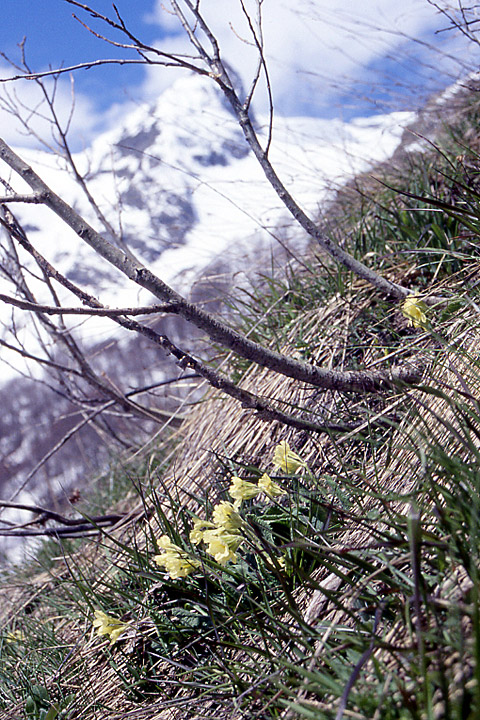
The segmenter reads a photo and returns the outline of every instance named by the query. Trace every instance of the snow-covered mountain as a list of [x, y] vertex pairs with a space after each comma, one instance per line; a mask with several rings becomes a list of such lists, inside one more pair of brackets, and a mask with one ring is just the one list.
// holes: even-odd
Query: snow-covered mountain
[[[290, 222], [280, 201], [264, 177], [222, 95], [210, 80], [194, 76], [180, 80], [163, 94], [154, 106], [141, 106], [128, 117], [120, 119], [118, 128], [98, 138], [93, 145], [74, 158], [79, 170], [85, 176], [90, 192], [115, 230], [136, 256], [167, 282], [185, 289], [191, 274], [222, 253], [232, 253], [237, 246], [241, 258], [245, 248], [261, 238], [275, 242], [271, 235], [278, 226]], [[270, 157], [280, 176], [302, 205], [313, 213], [322, 205], [329, 191], [347, 178], [390, 156], [398, 143], [403, 128], [413, 115], [409, 113], [395, 113], [390, 115], [356, 120], [350, 124], [307, 118], [275, 118]], [[80, 284], [107, 304], [129, 306], [138, 302], [138, 289], [98, 256], [47, 209], [32, 205], [15, 209], [38, 249], [73, 281]], [[49, 185], [98, 228], [99, 224], [82, 190], [65, 167], [64, 159], [45, 153], [19, 150], [20, 154], [31, 164]], [[264, 136], [268, 124], [266, 118], [256, 121]], [[15, 178], [11, 183], [20, 191], [27, 190]]]
[[[196, 76], [179, 80], [152, 105], [142, 106], [73, 158], [99, 208], [122, 243], [162, 279], [187, 295], [202, 270], [212, 263], [238, 278], [261, 271], [260, 247], [274, 254], [280, 239], [300, 251], [305, 240], [267, 182], [227, 104], [212, 82]], [[302, 206], [315, 215], [333, 190], [349, 177], [390, 156], [399, 143], [403, 127], [413, 118], [411, 113], [396, 113], [349, 123], [302, 118], [274, 118], [270, 158], [284, 182]], [[0, 420], [0, 495], [9, 494], [36, 463], [74, 423], [79, 413], [64, 398], [52, 400], [52, 390], [28, 384], [24, 374], [39, 376], [39, 368], [0, 347], [1, 371], [0, 401], [5, 408]], [[148, 303], [153, 299], [101, 259], [47, 208], [27, 204], [13, 208], [34, 246], [68, 278], [107, 305], [125, 307]], [[107, 319], [69, 320], [65, 321], [90, 351], [94, 364], [125, 389], [160, 378], [165, 371], [158, 362], [158, 351], [137, 340], [133, 343]], [[67, 489], [102, 462], [101, 441], [93, 431], [88, 430], [82, 441], [77, 438], [51, 459], [25, 488], [41, 499], [48, 484], [53, 494]], [[47, 184], [107, 236], [85, 194], [61, 158], [44, 152], [18, 149], [18, 153], [33, 166]], [[38, 327], [26, 313], [0, 305], [1, 336], [13, 344], [11, 328], [29, 352], [39, 352]], [[29, 279], [38, 301], [52, 303], [43, 284], [33, 277]], [[28, 191], [24, 183], [0, 166], [0, 172], [18, 192]], [[258, 132], [266, 141], [269, 118], [256, 118]], [[177, 336], [190, 340], [191, 331], [180, 324], [173, 329]], [[79, 301], [55, 285], [61, 299], [71, 305]], [[11, 294], [15, 291], [6, 277], [0, 277], [1, 291]], [[47, 346], [55, 357], [52, 339], [46, 339]]]

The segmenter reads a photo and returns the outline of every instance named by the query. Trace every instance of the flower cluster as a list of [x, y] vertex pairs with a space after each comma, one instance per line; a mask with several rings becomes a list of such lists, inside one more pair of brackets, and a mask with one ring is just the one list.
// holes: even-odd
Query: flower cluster
[[240, 531], [243, 525], [243, 521], [235, 506], [228, 502], [224, 501], [215, 506], [212, 515], [212, 521], [206, 521], [196, 518], [190, 536], [191, 542], [196, 545], [203, 542], [206, 547], [206, 552], [213, 557], [220, 565], [226, 565], [229, 561], [235, 562], [237, 558], [236, 552], [244, 540]]
[[177, 545], [173, 543], [167, 535], [162, 535], [158, 541], [158, 545], [164, 552], [154, 557], [155, 562], [161, 567], [164, 567], [172, 579], [182, 578], [188, 575], [201, 565], [199, 561], [191, 558], [184, 550]]
[[110, 645], [112, 645], [118, 641], [120, 637], [125, 631], [129, 627], [129, 623], [125, 623], [119, 619], [107, 614], [102, 611], [97, 609], [95, 612], [95, 616], [92, 624], [94, 628], [97, 628], [97, 633], [99, 636], [108, 635], [110, 638]]
[[419, 327], [425, 329], [427, 326], [427, 318], [426, 316], [427, 306], [420, 296], [416, 295], [409, 295], [404, 301], [402, 305], [402, 313], [413, 327]]
[[[229, 562], [235, 562], [237, 558], [237, 551], [245, 540], [241, 531], [245, 525], [239, 513], [242, 501], [252, 499], [262, 494], [271, 499], [281, 496], [287, 493], [265, 473], [261, 477], [257, 483], [246, 481], [237, 476], [233, 476], [229, 491], [234, 503], [224, 501], [215, 506], [212, 513], [212, 521], [196, 518], [190, 536], [191, 542], [196, 545], [204, 544], [207, 554], [212, 555], [219, 564], [225, 565]], [[293, 473], [307, 466], [301, 457], [291, 450], [287, 442], [283, 441], [276, 448], [274, 458], [274, 464], [286, 472]]]
[[[265, 472], [256, 483], [243, 480], [236, 476], [232, 477], [229, 493], [234, 502], [222, 501], [213, 508], [211, 520], [194, 519], [190, 537], [191, 543], [196, 546], [203, 544], [208, 555], [212, 556], [219, 565], [224, 566], [229, 562], [236, 562], [238, 550], [245, 541], [248, 527], [239, 512], [242, 501], [249, 500], [261, 495], [265, 496], [270, 500], [286, 494], [284, 490], [268, 476]], [[184, 578], [202, 566], [201, 561], [194, 558], [190, 553], [174, 543], [167, 535], [163, 535], [156, 541], [162, 553], [154, 556], [154, 561], [167, 572], [171, 579]], [[130, 624], [96, 609], [93, 624], [99, 636], [110, 636], [110, 645], [117, 643]], [[294, 473], [307, 466], [300, 456], [291, 449], [287, 442], [283, 441], [275, 448], [274, 465], [287, 473]], [[284, 557], [277, 557], [273, 564], [273, 568], [285, 567]], [[263, 557], [268, 566], [272, 565], [270, 557]], [[12, 641], [18, 633], [10, 633]]]

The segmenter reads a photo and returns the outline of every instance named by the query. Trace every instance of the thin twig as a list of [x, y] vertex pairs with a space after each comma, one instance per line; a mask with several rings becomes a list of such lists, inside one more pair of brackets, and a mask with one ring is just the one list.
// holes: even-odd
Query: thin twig
[[[85, 518], [78, 518], [74, 519], [65, 517], [54, 511], [37, 505], [22, 503], [18, 503], [0, 500], [0, 508], [6, 508], [24, 510], [41, 516], [33, 522], [42, 523], [48, 520], [52, 520], [66, 526], [77, 526], [85, 523]], [[88, 518], [89, 522], [100, 524], [117, 522], [123, 518], [125, 514], [109, 514], [91, 518]]]
[[177, 308], [173, 305], [159, 305], [145, 306], [134, 308], [115, 308], [103, 307], [99, 308], [71, 307], [57, 307], [24, 301], [0, 293], [0, 300], [6, 303], [24, 310], [51, 315], [86, 315], [112, 317], [127, 315], [131, 316], [175, 312]]

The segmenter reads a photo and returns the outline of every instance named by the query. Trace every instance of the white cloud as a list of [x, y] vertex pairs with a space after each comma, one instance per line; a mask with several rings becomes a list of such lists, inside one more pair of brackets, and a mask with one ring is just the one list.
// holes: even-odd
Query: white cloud
[[145, 14], [143, 17], [144, 22], [154, 24], [161, 25], [164, 30], [176, 32], [179, 28], [179, 20], [173, 11], [169, 10], [166, 4], [161, 0], [155, 0], [154, 6], [151, 12]]
[[[11, 145], [27, 147], [39, 147], [38, 136], [46, 143], [54, 143], [55, 130], [52, 124], [52, 117], [39, 85], [33, 81], [21, 79], [0, 84], [0, 126], [3, 139]], [[64, 130], [70, 122], [70, 134], [77, 149], [84, 145], [88, 145], [99, 129], [105, 126], [104, 115], [96, 110], [94, 101], [82, 94], [74, 92], [74, 86], [68, 76], [61, 76], [56, 83], [54, 109]], [[11, 67], [5, 63], [0, 63], [0, 78], [9, 78], [16, 74]], [[54, 86], [52, 78], [45, 78], [43, 82], [51, 97]], [[72, 114], [72, 103], [75, 110]]]
[[[273, 0], [263, 2], [263, 25], [266, 55], [276, 105], [280, 112], [293, 113], [299, 106], [304, 112], [309, 103], [314, 111], [334, 89], [348, 89], [354, 80], [362, 77], [362, 69], [386, 57], [397, 55], [398, 62], [405, 64], [408, 53], [422, 48], [441, 73], [442, 67], [452, 67], [453, 60], [448, 61], [442, 54], [452, 40], [451, 35], [442, 35], [442, 45], [428, 51], [425, 45], [415, 44], [411, 38], [417, 38], [424, 42], [426, 34], [446, 26], [446, 20], [426, 0], [353, 0]], [[251, 80], [256, 62], [256, 50], [251, 44], [251, 34], [239, 0], [205, 0], [201, 6], [205, 17], [218, 39], [224, 57], [241, 75], [246, 85]], [[166, 52], [192, 53], [192, 49], [178, 25], [177, 19], [168, 10], [168, 0], [158, 0], [149, 20], [159, 24], [168, 37], [156, 45]], [[148, 67], [143, 90], [148, 98], [155, 97], [178, 77], [178, 71], [167, 68]], [[256, 96], [256, 108], [264, 112], [267, 107], [267, 96], [263, 85]], [[255, 21], [256, 0], [246, 0], [245, 4]], [[462, 69], [460, 62], [452, 71], [460, 73]]]

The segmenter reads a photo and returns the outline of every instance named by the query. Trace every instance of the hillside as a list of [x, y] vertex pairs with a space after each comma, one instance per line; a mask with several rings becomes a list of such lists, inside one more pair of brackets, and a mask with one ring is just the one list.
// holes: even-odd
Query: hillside
[[[77, 518], [90, 525], [91, 540], [71, 539], [45, 546], [32, 566], [4, 576], [1, 592], [0, 718], [13, 718], [205, 718], [359, 719], [477, 718], [480, 712], [478, 559], [480, 547], [478, 304], [478, 122], [480, 106], [475, 88], [472, 84], [441, 103], [434, 99], [414, 128], [422, 137], [406, 135], [393, 160], [347, 183], [318, 220], [353, 255], [368, 261], [375, 270], [418, 296], [409, 312], [345, 270], [337, 268], [315, 245], [238, 294], [231, 316], [248, 337], [317, 366], [359, 370], [398, 365], [418, 368], [422, 379], [413, 386], [394, 384], [374, 392], [323, 390], [226, 355], [224, 361], [242, 387], [301, 419], [326, 425], [326, 432], [289, 428], [278, 422], [265, 422], [259, 414], [210, 388], [171, 434], [154, 439], [140, 452], [120, 455], [102, 486], [107, 497], [79, 506]], [[117, 492], [116, 526], [103, 528], [109, 486]]]

